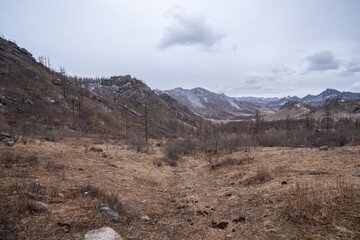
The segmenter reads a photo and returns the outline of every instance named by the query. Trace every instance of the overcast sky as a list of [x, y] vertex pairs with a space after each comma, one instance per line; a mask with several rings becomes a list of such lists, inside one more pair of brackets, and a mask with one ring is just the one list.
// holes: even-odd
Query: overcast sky
[[0, 33], [6, 38], [29, 50], [36, 58], [41, 55], [48, 55], [54, 68], [64, 67], [69, 75], [97, 77], [129, 74], [147, 83], [151, 88], [168, 89], [178, 87], [187, 88], [202, 87], [218, 93], [224, 93], [230, 96], [278, 96], [297, 95], [301, 97], [308, 93], [317, 94], [326, 88], [334, 88], [344, 91], [360, 91], [360, 0], [352, 0], [216, 0], [131, 0], [66, 0], [58, 1], [36, 0], [0, 0]]

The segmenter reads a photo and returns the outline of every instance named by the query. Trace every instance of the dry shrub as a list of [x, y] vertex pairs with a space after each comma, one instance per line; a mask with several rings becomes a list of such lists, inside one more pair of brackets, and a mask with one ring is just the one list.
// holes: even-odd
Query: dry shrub
[[0, 154], [1, 163], [4, 163], [4, 167], [9, 168], [11, 168], [12, 165], [18, 162], [18, 156], [11, 152], [5, 151]]
[[138, 152], [142, 152], [146, 153], [148, 151], [148, 147], [144, 138], [143, 137], [136, 136], [126, 139], [125, 144], [128, 145], [128, 149], [133, 149], [137, 151]]
[[3, 209], [1, 209], [0, 216], [0, 239], [12, 240], [16, 240], [19, 239], [17, 232], [17, 229], [15, 228], [15, 224], [11, 221]]
[[360, 188], [343, 180], [338, 180], [334, 189], [327, 189], [323, 186], [319, 184], [309, 186], [305, 184], [296, 184], [295, 187], [291, 188], [288, 193], [285, 206], [283, 210], [283, 216], [285, 216], [287, 220], [299, 226], [304, 225], [315, 226], [323, 228], [327, 228], [333, 230], [335, 226], [338, 229], [345, 229], [354, 237], [355, 235], [360, 236]]
[[42, 186], [40, 183], [34, 182], [30, 182], [28, 186], [27, 187], [27, 192], [30, 193], [38, 195], [42, 195], [46, 193], [46, 187]]
[[217, 163], [212, 165], [211, 168], [212, 170], [216, 170], [217, 169], [225, 166], [236, 165], [240, 165], [244, 163], [249, 163], [253, 161], [255, 159], [250, 157], [240, 158], [240, 159], [228, 157], [228, 158], [225, 159]]
[[46, 166], [46, 170], [47, 169], [50, 171], [54, 171], [63, 170], [65, 169], [65, 165], [63, 164], [59, 164], [52, 161], [48, 161]]
[[179, 155], [188, 154], [195, 150], [195, 143], [190, 140], [174, 140], [166, 142], [165, 147], [165, 154], [168, 159], [175, 160], [175, 161], [178, 160], [179, 156]]
[[255, 184], [259, 184], [264, 183], [272, 179], [271, 175], [269, 171], [266, 167], [262, 165], [258, 168], [255, 176], [248, 178], [245, 182], [246, 185]]
[[109, 193], [97, 187], [90, 184], [87, 184], [87, 185], [80, 187], [80, 191], [84, 194], [84, 193], [88, 193], [85, 195], [93, 197], [99, 200], [106, 205], [114, 210], [118, 211], [122, 208], [122, 204], [117, 194], [113, 193]]
[[153, 164], [158, 167], [162, 167], [163, 166], [163, 162], [161, 160], [157, 159], [153, 161]]
[[167, 165], [172, 166], [170, 167], [174, 167], [178, 166], [177, 160], [169, 158], [162, 158], [162, 162], [163, 162]]
[[38, 157], [31, 155], [29, 157], [28, 155], [25, 159], [25, 163], [26, 161], [30, 166], [35, 167], [37, 167], [39, 163]]

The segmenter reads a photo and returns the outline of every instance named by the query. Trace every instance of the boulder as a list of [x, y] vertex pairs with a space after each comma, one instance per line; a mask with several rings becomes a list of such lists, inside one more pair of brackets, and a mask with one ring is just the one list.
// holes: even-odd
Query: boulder
[[328, 145], [323, 145], [325, 146], [322, 146], [318, 149], [321, 151], [328, 151], [329, 148]]
[[119, 216], [118, 212], [108, 207], [102, 207], [98, 212], [97, 210], [97, 214], [99, 214], [109, 219], [110, 220], [118, 220]]
[[107, 165], [111, 167], [117, 168], [119, 167], [115, 164], [111, 162], [108, 162]]
[[47, 211], [49, 210], [49, 206], [46, 204], [42, 202], [38, 201], [34, 202], [29, 203], [29, 207], [32, 211], [39, 212]]
[[26, 99], [25, 103], [26, 103], [30, 105], [34, 106], [34, 102], [32, 100]]
[[123, 240], [123, 238], [115, 231], [112, 228], [108, 227], [103, 227], [103, 228], [90, 231], [85, 234], [85, 240]]
[[103, 149], [94, 147], [92, 147], [91, 146], [90, 151], [99, 152], [103, 152]]

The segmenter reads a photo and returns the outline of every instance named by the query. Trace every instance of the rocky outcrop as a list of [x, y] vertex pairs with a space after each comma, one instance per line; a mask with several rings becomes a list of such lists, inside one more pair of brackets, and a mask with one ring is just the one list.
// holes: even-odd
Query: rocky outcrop
[[85, 240], [123, 240], [123, 238], [115, 231], [112, 228], [108, 227], [103, 227], [103, 228], [90, 231], [85, 234]]

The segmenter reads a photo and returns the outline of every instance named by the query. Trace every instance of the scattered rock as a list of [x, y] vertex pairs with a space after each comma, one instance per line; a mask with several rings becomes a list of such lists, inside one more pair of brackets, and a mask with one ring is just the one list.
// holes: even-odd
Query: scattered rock
[[3, 139], [11, 138], [12, 137], [9, 133], [1, 132], [0, 133], [0, 138]]
[[102, 152], [102, 157], [106, 158], [110, 158], [112, 157], [108, 154], [104, 152]]
[[211, 224], [210, 227], [215, 228], [223, 229], [227, 228], [228, 224], [228, 222], [225, 222], [223, 221], [219, 223], [212, 221], [211, 220]]
[[57, 78], [52, 78], [51, 81], [54, 85], [60, 86], [61, 84], [61, 80]]
[[58, 196], [63, 197], [64, 197], [64, 194], [60, 193], [59, 192]]
[[77, 169], [80, 171], [85, 171], [81, 168]]
[[210, 214], [206, 211], [202, 211], [198, 210], [197, 213], [198, 217], [199, 215], [204, 216]]
[[328, 151], [329, 148], [328, 145], [323, 145], [325, 146], [322, 146], [318, 149], [321, 151]]
[[287, 181], [282, 181], [281, 183], [282, 185], [286, 185], [287, 183]]
[[92, 147], [91, 146], [90, 151], [99, 152], [103, 152], [103, 149], [94, 147]]
[[6, 144], [7, 146], [12, 147], [15, 145], [15, 142], [11, 141], [7, 141]]
[[46, 204], [42, 202], [38, 201], [34, 202], [29, 203], [29, 207], [31, 211], [40, 212], [47, 211], [49, 210], [49, 206]]
[[233, 194], [229, 193], [224, 196], [228, 197], [233, 196], [231, 195]]
[[108, 227], [103, 227], [103, 228], [90, 231], [85, 234], [85, 240], [123, 240], [123, 238], [115, 231], [112, 228]]
[[233, 220], [233, 222], [237, 224], [237, 223], [241, 222], [245, 222], [246, 221], [245, 217], [240, 217], [238, 218]]
[[96, 213], [101, 215], [109, 219], [110, 220], [118, 220], [119, 216], [118, 212], [108, 207], [104, 207], [102, 208], [98, 211]]
[[217, 150], [215, 149], [210, 149], [207, 151], [209, 155], [213, 155], [217, 154]]
[[141, 219], [144, 221], [150, 221], [151, 220], [149, 216], [145, 215], [146, 216], [142, 216]]
[[117, 168], [119, 167], [115, 164], [111, 162], [108, 162], [107, 165], [111, 167]]
[[27, 100], [26, 98], [25, 103], [33, 106], [35, 105], [33, 101], [28, 99]]

